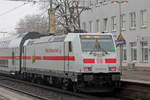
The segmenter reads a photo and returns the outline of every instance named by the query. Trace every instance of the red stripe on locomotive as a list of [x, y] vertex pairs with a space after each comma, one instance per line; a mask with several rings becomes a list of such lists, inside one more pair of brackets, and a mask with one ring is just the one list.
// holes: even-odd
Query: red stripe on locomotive
[[[34, 56], [36, 60], [68, 60], [74, 61], [75, 59], [75, 57], [73, 56], [68, 56], [70, 57], [66, 56], [43, 56], [43, 59], [42, 58], [41, 56]], [[13, 59], [13, 57], [11, 56], [0, 56], [0, 59]], [[33, 58], [30, 56], [22, 56], [22, 60], [23, 59], [29, 60]], [[19, 56], [15, 56], [14, 59], [18, 59], [21, 57]]]
[[43, 60], [69, 60], [74, 61], [75, 59], [75, 57], [73, 56], [69, 56], [69, 59], [68, 56], [45, 56], [44, 55]]
[[95, 59], [83, 59], [83, 63], [95, 63]]
[[105, 63], [116, 63], [116, 59], [105, 59]]

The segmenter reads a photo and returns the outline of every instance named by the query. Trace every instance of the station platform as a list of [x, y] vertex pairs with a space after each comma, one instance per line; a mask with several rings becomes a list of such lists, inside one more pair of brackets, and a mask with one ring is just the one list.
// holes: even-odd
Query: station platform
[[121, 81], [135, 82], [136, 83], [150, 84], [150, 71], [143, 71], [129, 70], [123, 70], [122, 72]]

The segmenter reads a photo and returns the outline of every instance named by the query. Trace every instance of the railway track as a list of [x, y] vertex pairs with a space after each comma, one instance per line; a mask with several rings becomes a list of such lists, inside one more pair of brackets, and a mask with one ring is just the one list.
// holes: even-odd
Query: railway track
[[149, 96], [150, 92], [150, 84], [146, 82], [147, 83], [140, 81], [126, 80], [122, 80], [121, 83], [122, 84], [120, 93], [122, 97], [127, 98], [133, 100], [150, 100], [150, 94]]
[[10, 87], [5, 85], [0, 85], [2, 87], [12, 90], [17, 92], [22, 93], [29, 96], [42, 100], [49, 100], [49, 99], [36, 95], [30, 93], [20, 90], [19, 90], [15, 88]]
[[52, 87], [46, 86], [41, 85], [28, 82], [20, 80], [14, 79], [7, 77], [5, 77], [1, 76], [0, 79], [0, 86], [3, 87], [4, 87], [11, 90], [16, 91], [20, 93], [22, 93], [34, 98], [36, 98], [40, 100], [121, 100], [115, 97], [109, 97], [105, 96], [107, 97], [94, 96], [87, 94], [77, 93], [73, 93], [73, 92], [60, 89]]
[[36, 100], [150, 100], [150, 84], [145, 84], [141, 82], [128, 81], [128, 80], [121, 81], [121, 88], [118, 94], [114, 95], [114, 98], [112, 95], [108, 95], [104, 94], [106, 96], [103, 96], [103, 94], [98, 94], [94, 95], [88, 94], [76, 93], [69, 91], [63, 90], [58, 88], [46, 86], [28, 82], [26, 81], [19, 80], [8, 77], [0, 76], [0, 87], [2, 87], [18, 92], [30, 96], [28, 97], [36, 98]]
[[[41, 96], [32, 93], [33, 93], [22, 90], [18, 88], [15, 88], [16, 87], [10, 86], [10, 84], [8, 85], [8, 84], [4, 84], [5, 82], [10, 82], [11, 81], [11, 82], [14, 81], [14, 80], [10, 79], [11, 78], [5, 77], [5, 78], [0, 78], [0, 80], [1, 82], [3, 81], [4, 83], [0, 83], [0, 87], [4, 87], [4, 88], [17, 92], [39, 99], [39, 100], [49, 100], [48, 98], [42, 97]], [[18, 80], [15, 80], [15, 81], [18, 81]], [[11, 85], [13, 85], [12, 83]], [[14, 83], [14, 82], [13, 83]]]

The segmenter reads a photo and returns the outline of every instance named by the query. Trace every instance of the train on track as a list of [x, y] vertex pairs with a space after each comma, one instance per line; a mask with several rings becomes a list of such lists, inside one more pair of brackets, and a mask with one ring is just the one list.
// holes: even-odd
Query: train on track
[[93, 92], [102, 92], [113, 89], [119, 87], [120, 79], [120, 72], [118, 64], [116, 48], [115, 42], [112, 33], [70, 33], [66, 35], [56, 35], [42, 36], [41, 34], [34, 32], [30, 32], [22, 35], [18, 35], [8, 38], [0, 40], [0, 73], [7, 74], [13, 76], [20, 77], [27, 80], [34, 82], [45, 82], [51, 85], [56, 85], [54, 86], [60, 87], [64, 89], [70, 89], [74, 91]]

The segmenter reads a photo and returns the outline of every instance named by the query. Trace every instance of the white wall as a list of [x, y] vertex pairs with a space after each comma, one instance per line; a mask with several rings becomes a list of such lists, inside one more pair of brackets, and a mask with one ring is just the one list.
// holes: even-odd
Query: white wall
[[[126, 15], [125, 20], [126, 22], [125, 27], [125, 31], [122, 31], [122, 34], [125, 39], [127, 44], [126, 43], [127, 51], [127, 57], [128, 59], [125, 64], [126, 66], [129, 62], [133, 62], [131, 60], [131, 49], [130, 42], [136, 42], [137, 44], [136, 49], [137, 47], [137, 60], [135, 61], [137, 66], [149, 66], [150, 62], [150, 56], [148, 63], [142, 63], [142, 48], [141, 43], [142, 41], [146, 41], [149, 42], [148, 47], [149, 49], [150, 47], [150, 33], [149, 35], [150, 29], [150, 0], [128, 0], [128, 3], [126, 4], [122, 4], [122, 13]], [[103, 20], [104, 18], [108, 18], [108, 27], [107, 25], [108, 32], [111, 32], [116, 36], [116, 38], [118, 37], [119, 33], [119, 29], [120, 23], [119, 18], [120, 13], [119, 12], [119, 5], [117, 4], [112, 4], [111, 0], [108, 0], [108, 3], [104, 2], [104, 0], [99, 0], [102, 2], [97, 5], [95, 5], [91, 6], [91, 10], [85, 11], [81, 16], [81, 23], [86, 22], [87, 30], [88, 32], [89, 26], [89, 21], [92, 21], [93, 23], [93, 32], [96, 32], [96, 20], [98, 19], [100, 20], [101, 28], [100, 30], [102, 33], [104, 25], [103, 24]], [[141, 10], [146, 10], [147, 12], [147, 26], [144, 28], [141, 27]], [[130, 14], [131, 12], [135, 12], [136, 14], [136, 26], [134, 30], [130, 29]], [[112, 32], [112, 31], [111, 28], [111, 18], [112, 16], [116, 16], [117, 26], [116, 32]], [[96, 0], [92, 1], [94, 2], [95, 1], [96, 3]]]

